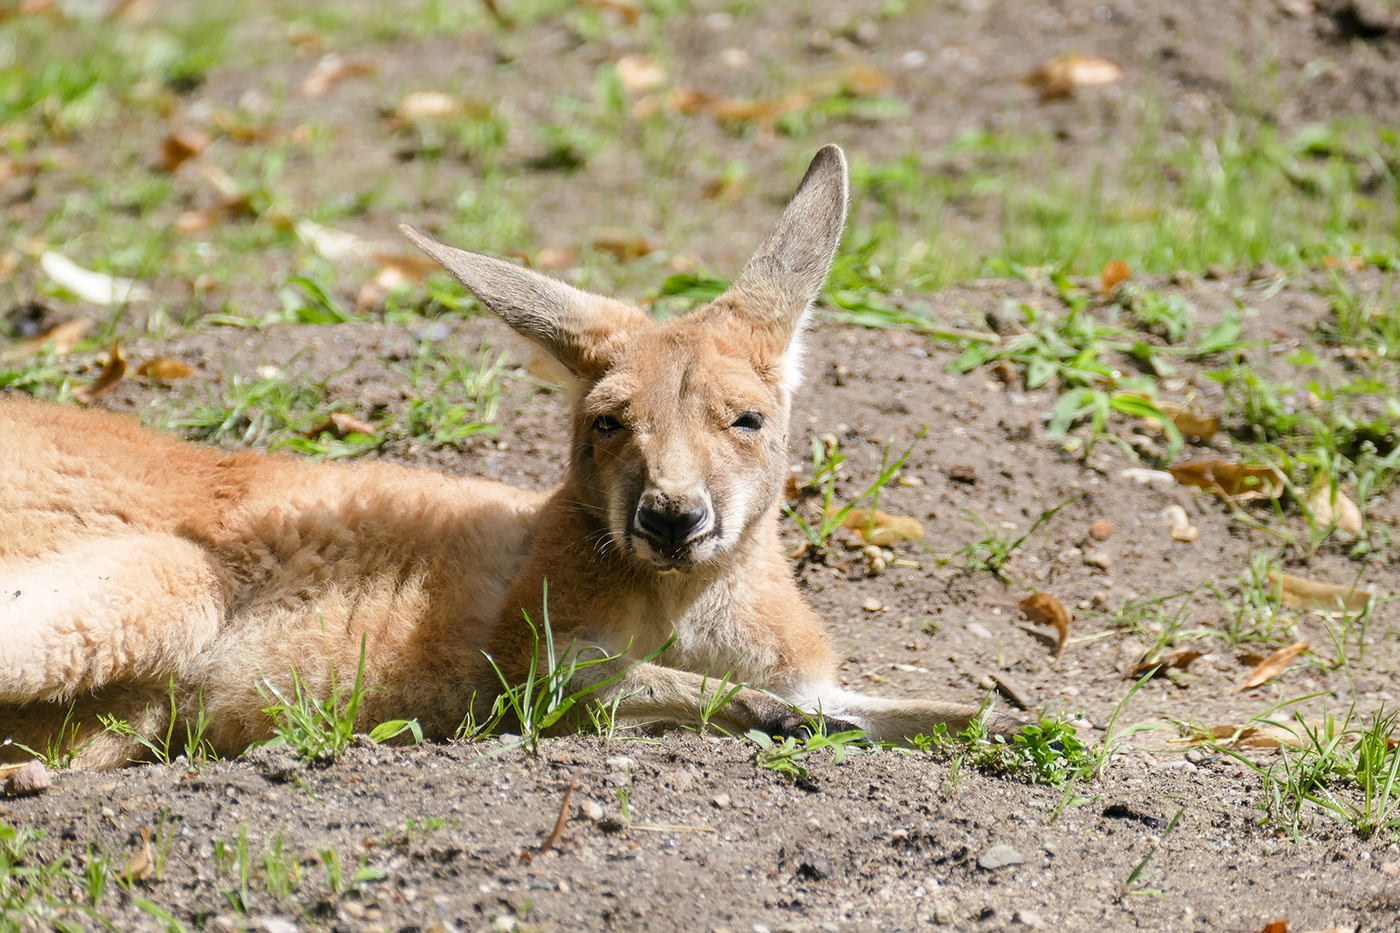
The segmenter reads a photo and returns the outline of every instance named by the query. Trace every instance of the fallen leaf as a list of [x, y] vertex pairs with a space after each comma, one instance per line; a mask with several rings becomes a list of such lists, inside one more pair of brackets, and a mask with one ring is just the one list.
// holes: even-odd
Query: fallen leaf
[[640, 19], [644, 11], [643, 7], [634, 0], [584, 0], [584, 4], [602, 11], [612, 12], [620, 16], [627, 25], [635, 25]]
[[1310, 499], [1309, 504], [1320, 527], [1329, 528], [1335, 523], [1336, 528], [1360, 537], [1364, 532], [1364, 522], [1360, 511], [1356, 504], [1339, 488], [1335, 490], [1335, 499], [1329, 482], [1323, 482]]
[[343, 439], [348, 435], [354, 433], [373, 435], [377, 432], [377, 426], [348, 413], [331, 412], [325, 420], [307, 429], [306, 436], [314, 438], [322, 433], [328, 432], [334, 434], [338, 439]]
[[1209, 653], [1193, 647], [1181, 647], [1156, 657], [1150, 652], [1142, 657], [1123, 679], [1132, 680], [1139, 678], [1151, 670], [1155, 670], [1155, 676], [1164, 676], [1168, 670], [1184, 670], [1194, 661]]
[[83, 301], [106, 306], [144, 300], [150, 297], [149, 290], [129, 279], [115, 277], [102, 273], [83, 269], [61, 254], [46, 250], [40, 257], [40, 266], [51, 280]]
[[842, 522], [842, 526], [857, 532], [866, 543], [881, 546], [889, 546], [908, 539], [921, 539], [924, 533], [922, 525], [914, 518], [892, 515], [879, 510], [872, 511], [860, 508], [852, 508], [846, 514]]
[[614, 67], [622, 84], [630, 93], [641, 94], [653, 89], [665, 82], [666, 76], [665, 70], [651, 58], [643, 55], [627, 55], [615, 62]]
[[1048, 593], [1042, 592], [1028, 596], [1020, 602], [1019, 607], [1030, 622], [1037, 624], [1051, 624], [1057, 629], [1058, 639], [1053, 656], [1056, 660], [1060, 657], [1066, 645], [1072, 620], [1072, 614], [1058, 598]]
[[143, 363], [136, 369], [135, 375], [161, 382], [169, 382], [192, 376], [196, 373], [191, 367], [177, 360], [161, 357]]
[[1100, 283], [1102, 295], [1110, 296], [1115, 292], [1119, 285], [1131, 278], [1131, 269], [1127, 263], [1122, 260], [1115, 259], [1106, 263], [1101, 272]]
[[1184, 508], [1178, 505], [1173, 505], [1164, 510], [1161, 515], [1168, 525], [1170, 536], [1175, 540], [1189, 543], [1197, 539], [1198, 529], [1190, 523]]
[[331, 53], [322, 57], [313, 68], [301, 85], [300, 92], [303, 97], [311, 99], [322, 97], [339, 84], [351, 78], [367, 76], [374, 73], [375, 67], [370, 63], [357, 60], [346, 60], [336, 53]]
[[209, 120], [225, 137], [241, 145], [266, 144], [276, 141], [281, 134], [275, 127], [255, 125], [244, 123], [225, 111], [217, 111], [210, 115]]
[[142, 847], [131, 856], [122, 874], [125, 879], [132, 882], [146, 880], [153, 876], [155, 869], [155, 863], [153, 851], [150, 843], [149, 830], [145, 827], [141, 827]]
[[212, 143], [211, 137], [202, 130], [191, 128], [182, 128], [166, 136], [162, 142], [156, 157], [156, 167], [162, 172], [173, 173], [188, 160], [196, 158], [205, 152]]
[[253, 206], [249, 196], [229, 173], [218, 166], [208, 163], [200, 163], [198, 167], [201, 177], [213, 188], [219, 199], [218, 210], [231, 215], [256, 215], [257, 211]]
[[1178, 483], [1205, 489], [1232, 501], [1245, 501], [1257, 499], [1272, 499], [1281, 496], [1285, 488], [1285, 478], [1274, 466], [1244, 465], [1220, 460], [1206, 460], [1167, 468]]
[[1081, 88], [1112, 84], [1122, 79], [1123, 71], [1117, 64], [1106, 59], [1088, 57], [1076, 54], [1057, 56], [1046, 61], [1034, 71], [1021, 79], [1023, 83], [1040, 89], [1041, 100], [1048, 100], [1069, 97]]
[[394, 112], [394, 117], [403, 124], [421, 120], [432, 120], [450, 118], [463, 112], [463, 102], [458, 98], [444, 92], [432, 91], [420, 91], [407, 94], [400, 102]]
[[0, 355], [4, 359], [18, 359], [34, 355], [44, 350], [48, 346], [52, 345], [52, 352], [57, 355], [68, 354], [90, 329], [97, 323], [95, 319], [84, 317], [74, 319], [55, 325], [46, 331], [16, 344]]
[[1235, 693], [1258, 686], [1282, 673], [1293, 661], [1301, 653], [1309, 647], [1309, 642], [1301, 641], [1277, 651], [1265, 658], [1242, 683], [1232, 689], [1230, 693]]
[[538, 268], [550, 271], [560, 271], [576, 267], [579, 261], [578, 254], [572, 250], [555, 247], [544, 247], [537, 254], [534, 265]]
[[72, 391], [73, 397], [84, 404], [91, 404], [114, 388], [123, 379], [126, 369], [126, 364], [119, 353], [119, 345], [114, 342], [107, 362], [99, 376], [91, 383], [76, 387]]
[[209, 231], [217, 220], [217, 212], [205, 210], [185, 211], [178, 215], [173, 225], [175, 232], [188, 236], [203, 234]]
[[616, 228], [606, 228], [595, 233], [591, 244], [598, 250], [609, 253], [619, 262], [626, 262], [635, 260], [656, 251], [657, 245], [645, 235], [631, 233], [625, 230]]
[[1168, 416], [1181, 434], [1188, 437], [1195, 437], [1201, 440], [1209, 440], [1220, 428], [1217, 416], [1204, 414], [1197, 410], [1169, 401], [1159, 401], [1154, 404], [1162, 413]]
[[368, 258], [372, 253], [368, 243], [358, 235], [324, 226], [312, 220], [303, 218], [295, 221], [293, 227], [299, 238], [321, 257], [333, 261]]
[[1376, 595], [1374, 587], [1347, 586], [1315, 581], [1287, 574], [1271, 571], [1267, 577], [1277, 596], [1304, 610], [1328, 612], [1361, 612]]

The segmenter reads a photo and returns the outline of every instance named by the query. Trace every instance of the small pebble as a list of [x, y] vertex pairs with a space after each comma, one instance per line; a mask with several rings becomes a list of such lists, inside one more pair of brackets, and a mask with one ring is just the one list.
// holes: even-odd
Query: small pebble
[[590, 820], [596, 822], [604, 818], [604, 809], [600, 804], [595, 801], [589, 800], [583, 800], [580, 804], [580, 810], [585, 817]]
[[980, 638], [987, 639], [992, 639], [991, 632], [984, 626], [978, 623], [968, 623], [965, 627], [968, 633]]
[[862, 608], [869, 612], [879, 612], [883, 607], [881, 601], [871, 596], [862, 602]]
[[1007, 845], [999, 844], [991, 847], [982, 854], [978, 861], [979, 866], [987, 870], [993, 870], [1022, 864], [1026, 861], [1015, 849]]
[[1086, 564], [1097, 567], [1106, 571], [1110, 569], [1112, 565], [1112, 557], [1103, 551], [1095, 551], [1088, 555], [1085, 559]]
[[1112, 522], [1108, 520], [1098, 520], [1093, 523], [1089, 530], [1089, 534], [1093, 539], [1101, 541], [1107, 539], [1113, 534], [1114, 526]]
[[727, 794], [722, 793], [713, 797], [712, 801], [715, 807], [722, 809], [729, 807], [731, 803], [731, 797]]
[[3, 789], [6, 796], [27, 796], [43, 793], [51, 786], [52, 780], [48, 772], [40, 761], [32, 760], [23, 765], [4, 782]]
[[1018, 910], [1014, 915], [1014, 921], [1032, 929], [1043, 929], [1046, 925], [1044, 920], [1037, 914], [1031, 911], [1025, 910]]

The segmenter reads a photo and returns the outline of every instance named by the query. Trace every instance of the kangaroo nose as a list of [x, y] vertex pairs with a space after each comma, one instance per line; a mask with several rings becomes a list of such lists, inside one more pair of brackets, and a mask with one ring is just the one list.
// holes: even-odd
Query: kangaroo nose
[[659, 509], [649, 505], [641, 505], [636, 514], [636, 525], [641, 532], [663, 547], [670, 548], [683, 542], [699, 527], [705, 522], [708, 516], [708, 510], [702, 506], [683, 513]]

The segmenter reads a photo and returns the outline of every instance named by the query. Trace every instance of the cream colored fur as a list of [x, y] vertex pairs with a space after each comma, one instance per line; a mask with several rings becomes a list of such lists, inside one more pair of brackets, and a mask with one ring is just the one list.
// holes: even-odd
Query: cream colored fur
[[521, 615], [542, 621], [544, 584], [556, 643], [573, 651], [599, 648], [619, 659], [583, 670], [577, 687], [619, 677], [590, 696], [629, 719], [698, 723], [705, 697], [727, 671], [748, 685], [711, 721], [730, 730], [800, 731], [807, 721], [789, 702], [897, 741], [942, 724], [963, 727], [976, 710], [946, 702], [873, 699], [838, 689], [829, 637], [799, 596], [777, 535], [778, 501], [787, 466], [789, 401], [800, 370], [800, 330], [838, 245], [846, 210], [846, 169], [839, 148], [820, 150], [791, 204], [727, 293], [708, 306], [664, 324], [621, 302], [585, 293], [507, 262], [454, 249], [407, 227], [405, 232], [518, 331], [550, 353], [577, 380], [570, 466], [560, 487], [548, 495], [377, 463], [343, 466], [200, 448], [145, 431], [124, 417], [23, 401], [0, 404], [0, 735], [37, 748], [56, 742], [66, 717], [79, 724], [80, 765], [110, 768], [145, 756], [141, 742], [98, 729], [99, 713], [124, 719], [148, 739], [166, 734], [173, 690], [178, 720], [209, 717], [208, 739], [225, 755], [271, 736], [266, 683], [287, 692], [295, 672], [324, 699], [333, 678], [352, 679], [364, 640], [367, 696], [359, 725], [415, 717], [432, 738], [450, 737], [469, 713], [484, 718], [501, 688], [487, 654], [513, 679], [523, 678], [538, 645]]

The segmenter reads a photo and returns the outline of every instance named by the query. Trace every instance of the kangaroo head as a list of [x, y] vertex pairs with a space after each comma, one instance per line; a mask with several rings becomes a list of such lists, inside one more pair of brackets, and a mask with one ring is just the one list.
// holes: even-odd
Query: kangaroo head
[[800, 379], [802, 333], [811, 304], [825, 281], [844, 226], [847, 192], [845, 159], [838, 146], [821, 148], [780, 219], [728, 290], [712, 302], [672, 321], [658, 322], [633, 305], [584, 292], [517, 265], [447, 246], [410, 227], [401, 228], [410, 239], [449, 270], [490, 309], [564, 365], [576, 381], [570, 494], [611, 543], [657, 569], [684, 571], [730, 554], [744, 541], [747, 530], [775, 507], [787, 469], [786, 445], [791, 396]]

